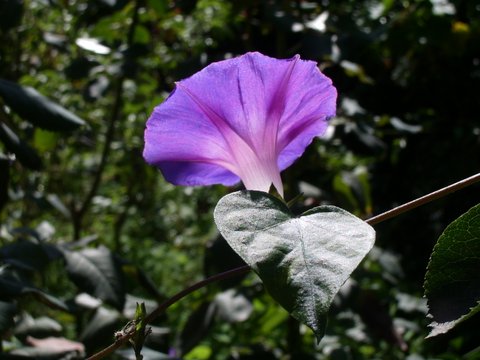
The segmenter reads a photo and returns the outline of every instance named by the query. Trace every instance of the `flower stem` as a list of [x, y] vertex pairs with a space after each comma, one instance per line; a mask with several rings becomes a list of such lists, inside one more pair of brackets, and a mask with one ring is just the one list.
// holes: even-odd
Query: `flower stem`
[[[145, 324], [151, 323], [154, 319], [166, 310], [170, 306], [191, 293], [196, 290], [206, 286], [211, 283], [219, 281], [244, 274], [250, 271], [250, 267], [246, 265], [217, 274], [198, 282], [179, 292], [162, 303], [143, 320]], [[126, 334], [116, 340], [113, 344], [90, 357], [86, 360], [96, 360], [101, 359], [110, 354], [125, 343], [134, 335], [135, 331]]]
[[404, 204], [383, 213], [370, 218], [365, 221], [371, 225], [374, 225], [397, 216], [404, 213], [428, 203], [450, 194], [475, 183], [480, 181], [480, 173], [477, 174], [440, 189]]

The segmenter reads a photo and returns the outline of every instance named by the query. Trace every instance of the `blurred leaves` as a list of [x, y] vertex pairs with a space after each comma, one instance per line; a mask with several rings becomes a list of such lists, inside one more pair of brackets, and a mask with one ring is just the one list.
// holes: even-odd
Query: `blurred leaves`
[[0, 213], [2, 209], [6, 204], [8, 200], [8, 186], [10, 174], [10, 161], [7, 157], [2, 154], [0, 154]]
[[14, 154], [21, 164], [28, 168], [32, 170], [41, 170], [43, 166], [42, 161], [40, 157], [34, 149], [24, 141], [19, 138], [8, 126], [0, 122], [0, 139], [3, 143], [8, 151]]
[[115, 310], [104, 307], [98, 307], [85, 327], [80, 335], [79, 339], [85, 346], [89, 353], [99, 349], [102, 345], [110, 343], [114, 340], [113, 335], [120, 328], [121, 322], [121, 315]]
[[40, 317], [35, 319], [29, 315], [25, 315], [19, 321], [18, 320], [14, 330], [16, 335], [24, 339], [28, 336], [40, 337], [44, 337], [58, 335], [62, 332], [62, 326], [56, 321], [48, 317]]
[[16, 308], [15, 304], [8, 302], [0, 301], [0, 334], [2, 334], [12, 327], [14, 324], [14, 317], [16, 313]]
[[215, 314], [217, 309], [213, 302], [203, 302], [191, 313], [187, 321], [180, 334], [179, 341], [179, 349], [181, 354], [185, 354], [189, 352], [207, 335], [214, 322]]
[[30, 297], [41, 303], [42, 303], [54, 309], [65, 311], [69, 310], [68, 306], [63, 301], [34, 287], [27, 281], [21, 278], [15, 273], [3, 269], [0, 273], [0, 287], [2, 291], [0, 299], [7, 300], [25, 297]]
[[83, 344], [60, 337], [50, 337], [43, 339], [38, 339], [31, 337], [27, 338], [28, 345], [29, 344], [36, 348], [45, 349], [51, 352], [58, 353], [66, 353], [73, 352], [77, 353], [82, 356], [84, 355], [84, 348]]
[[64, 255], [66, 260], [66, 268], [67, 272], [79, 289], [112, 305], [119, 310], [122, 310], [125, 300], [125, 292], [123, 286], [123, 275], [118, 262], [110, 251], [103, 247], [95, 249], [89, 248], [78, 251], [64, 251]]
[[0, 79], [0, 97], [2, 97], [5, 104], [9, 106], [13, 111], [33, 124], [47, 130], [58, 131], [69, 131], [74, 130], [81, 126], [85, 125], [84, 121], [74, 114], [43, 96], [34, 89], [30, 87], [24, 87], [13, 82], [2, 79]]
[[52, 261], [61, 258], [61, 253], [55, 246], [37, 241], [19, 238], [21, 239], [6, 245], [0, 249], [0, 260], [5, 264], [9, 264], [13, 267], [23, 270], [32, 271], [42, 271]]
[[68, 65], [64, 70], [65, 74], [69, 79], [74, 80], [79, 80], [85, 78], [87, 78], [93, 68], [101, 64], [97, 61], [95, 59], [83, 56], [81, 56], [71, 60], [71, 61]]

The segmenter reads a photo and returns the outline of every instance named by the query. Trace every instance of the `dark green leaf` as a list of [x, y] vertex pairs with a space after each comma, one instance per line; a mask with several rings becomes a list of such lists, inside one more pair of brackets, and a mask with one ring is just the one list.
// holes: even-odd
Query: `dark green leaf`
[[83, 56], [73, 59], [72, 61], [65, 69], [65, 74], [69, 79], [73, 80], [77, 80], [85, 78], [89, 75], [91, 69], [101, 64], [97, 61]]
[[371, 155], [380, 155], [386, 149], [385, 143], [374, 134], [371, 127], [365, 124], [352, 122], [345, 125], [341, 125], [336, 130], [336, 134], [338, 131], [338, 136], [342, 138], [347, 146], [358, 154]]
[[[154, 283], [152, 279], [150, 279], [144, 271], [137, 267], [134, 270], [134, 275], [133, 275], [137, 284], [139, 285], [152, 296], [158, 301], [165, 300], [166, 296], [161, 293], [160, 292], [157, 285]], [[145, 299], [141, 300], [145, 302]], [[147, 310], [148, 308], [148, 303], [147, 305]]]
[[3, 335], [4, 332], [13, 326], [14, 322], [14, 317], [16, 313], [16, 306], [12, 303], [0, 301], [0, 335]]
[[94, 315], [85, 328], [80, 336], [80, 341], [84, 343], [88, 352], [110, 343], [114, 340], [114, 333], [121, 326], [120, 321], [120, 315], [117, 311], [105, 308], [106, 307], [101, 307], [96, 310]]
[[105, 95], [107, 91], [110, 84], [109, 79], [105, 76], [100, 75], [96, 77], [88, 83], [84, 89], [83, 94], [85, 100], [91, 102], [95, 101], [99, 99]]
[[34, 89], [30, 87], [24, 87], [12, 82], [6, 80], [0, 79], [0, 95], [6, 104], [16, 113], [33, 124], [47, 130], [58, 131], [69, 131], [74, 130], [86, 123], [77, 116], [39, 93]]
[[61, 359], [71, 359], [84, 358], [84, 353], [85, 349], [83, 344], [75, 341], [69, 340], [63, 337], [51, 337], [38, 339], [30, 336], [26, 340], [27, 343], [37, 349], [44, 350], [43, 354], [50, 351], [54, 355], [61, 354]]
[[46, 197], [47, 202], [51, 205], [62, 214], [65, 218], [70, 219], [71, 215], [70, 211], [65, 205], [59, 197], [58, 195], [54, 194], [48, 194]]
[[8, 201], [8, 189], [10, 174], [10, 160], [6, 157], [0, 154], [0, 211], [1, 211]]
[[[205, 253], [204, 264], [205, 274], [207, 277], [218, 273], [226, 271], [232, 268], [243, 266], [245, 263], [232, 249], [221, 235], [218, 235], [207, 247]], [[223, 289], [227, 289], [233, 287], [242, 281], [246, 274], [245, 275], [233, 277], [232, 279], [227, 279], [217, 284]]]
[[338, 195], [339, 199], [342, 201], [342, 205], [352, 211], [356, 211], [360, 212], [365, 208], [360, 205], [360, 201], [364, 199], [363, 189], [360, 182], [356, 176], [351, 172], [343, 171], [335, 176], [333, 180], [333, 188]]
[[39, 302], [44, 304], [52, 308], [64, 311], [69, 311], [69, 309], [64, 302], [34, 287], [22, 280], [12, 275], [14, 274], [4, 271], [0, 273], [0, 299], [4, 299], [8, 300], [13, 299], [17, 299], [23, 297], [30, 296], [34, 298]]
[[425, 294], [428, 300], [429, 313], [433, 320], [431, 325], [432, 330], [429, 336], [433, 336], [447, 332], [459, 323], [471, 317], [480, 311], [480, 204], [474, 207], [453, 222], [447, 227], [435, 246], [428, 266], [424, 284]]
[[68, 312], [69, 311], [70, 311], [69, 307], [62, 301], [53, 296], [46, 293], [40, 290], [33, 288], [25, 288], [23, 292], [25, 294], [31, 295], [33, 297], [39, 302], [40, 302], [52, 308]]
[[245, 296], [234, 289], [230, 289], [216, 295], [214, 301], [217, 306], [217, 313], [218, 317], [227, 322], [233, 323], [238, 322], [242, 322], [248, 319], [251, 314], [253, 310], [252, 304]]
[[[143, 359], [146, 360], [178, 360], [178, 358], [173, 357], [155, 350], [145, 347], [144, 347], [142, 351]], [[120, 359], [129, 360], [134, 359], [135, 354], [134, 353], [133, 349], [122, 349], [117, 351], [114, 353], [120, 357]]]
[[23, 0], [0, 0], [0, 29], [4, 31], [8, 30], [16, 26], [20, 23], [22, 17], [23, 11]]
[[68, 39], [65, 35], [48, 32], [44, 32], [43, 35], [43, 40], [48, 44], [58, 49], [62, 50], [66, 50], [67, 48], [68, 43]]
[[10, 360], [26, 360], [30, 359], [39, 360], [55, 360], [78, 359], [84, 358], [84, 347], [81, 343], [69, 340], [62, 337], [49, 337], [41, 339], [29, 336], [24, 340], [29, 346], [24, 346], [15, 348], [6, 354], [2, 354], [2, 359]]
[[18, 137], [12, 130], [3, 123], [0, 123], [0, 139], [4, 144], [7, 150], [15, 155], [22, 165], [32, 170], [42, 170], [42, 162], [36, 151], [25, 142]]
[[28, 336], [38, 337], [55, 336], [61, 333], [62, 327], [58, 322], [48, 317], [42, 316], [44, 317], [34, 318], [26, 314], [21, 320], [15, 327], [14, 333], [17, 336], [24, 338]]
[[119, 265], [110, 251], [103, 247], [95, 249], [91, 248], [76, 252], [65, 251], [65, 256], [67, 264], [67, 270], [74, 283], [83, 291], [104, 301], [109, 303], [121, 311], [125, 301], [125, 293], [123, 287], [123, 275]]
[[208, 333], [214, 322], [217, 307], [215, 303], [209, 302], [203, 302], [191, 313], [180, 335], [179, 342], [179, 349], [181, 354], [186, 354], [196, 346]]
[[256, 191], [243, 191], [228, 195], [221, 199], [215, 210], [214, 217], [219, 230], [232, 247], [259, 275], [272, 297], [301, 322], [312, 328], [319, 340], [323, 335], [326, 322], [326, 314], [335, 295], [374, 244], [375, 232], [369, 225], [346, 211], [332, 206], [323, 206], [315, 208], [297, 217], [293, 216], [284, 203], [276, 198], [265, 193]]
[[393, 117], [389, 119], [391, 124], [394, 128], [400, 132], [415, 134], [419, 133], [423, 130], [421, 125], [412, 125], [404, 122], [400, 119], [395, 117]]
[[61, 252], [53, 245], [29, 240], [20, 239], [20, 240], [10, 243], [0, 249], [0, 260], [5, 263], [10, 264], [15, 267], [25, 270], [34, 271], [41, 271], [53, 260], [57, 259], [61, 256]]

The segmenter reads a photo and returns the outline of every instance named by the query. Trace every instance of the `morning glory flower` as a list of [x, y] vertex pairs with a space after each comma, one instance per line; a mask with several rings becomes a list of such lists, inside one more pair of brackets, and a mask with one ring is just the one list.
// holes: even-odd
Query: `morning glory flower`
[[144, 157], [147, 162], [158, 167], [168, 181], [174, 184], [190, 186], [220, 184], [231, 186], [241, 180], [247, 189], [268, 192], [272, 184], [283, 197], [283, 188], [280, 172], [292, 164], [312, 141], [314, 137], [322, 135], [327, 128], [329, 118], [335, 115], [336, 101], [336, 90], [330, 79], [320, 72], [315, 62], [302, 60], [298, 55], [290, 59], [276, 59], [253, 52], [235, 58], [213, 63], [194, 75], [176, 83], [175, 89], [163, 103], [156, 107], [146, 123]]

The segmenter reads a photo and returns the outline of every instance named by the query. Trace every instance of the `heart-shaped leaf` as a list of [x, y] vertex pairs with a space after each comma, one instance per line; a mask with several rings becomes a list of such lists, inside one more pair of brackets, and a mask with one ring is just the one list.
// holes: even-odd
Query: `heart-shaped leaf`
[[242, 191], [225, 196], [218, 203], [214, 214], [216, 223], [221, 233], [230, 245], [260, 277], [271, 296], [299, 321], [309, 326], [315, 333], [318, 340], [323, 336], [326, 322], [326, 314], [334, 297], [340, 288], [374, 244], [375, 232], [370, 225], [344, 210], [331, 206], [322, 206], [310, 210], [298, 217], [294, 216], [283, 202], [267, 193], [255, 191]]

